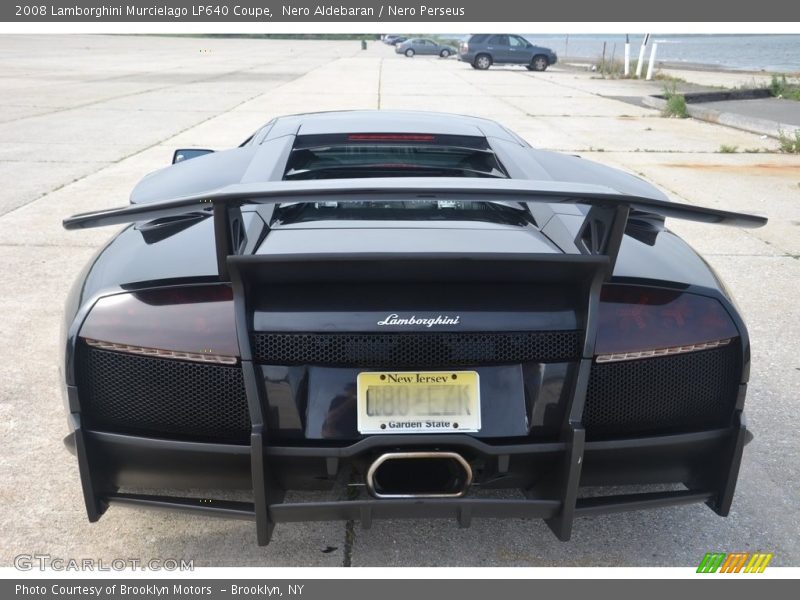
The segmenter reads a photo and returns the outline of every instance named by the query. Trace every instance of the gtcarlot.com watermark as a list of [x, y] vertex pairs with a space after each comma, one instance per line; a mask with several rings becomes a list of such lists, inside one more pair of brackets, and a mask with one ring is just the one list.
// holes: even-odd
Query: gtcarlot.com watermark
[[106, 559], [59, 557], [48, 554], [19, 554], [14, 557], [14, 567], [21, 571], [43, 570], [64, 571], [123, 571], [127, 570], [142, 571], [194, 571], [193, 560], [166, 558], [162, 559], [158, 558], [144, 560], [135, 558], [120, 558]]

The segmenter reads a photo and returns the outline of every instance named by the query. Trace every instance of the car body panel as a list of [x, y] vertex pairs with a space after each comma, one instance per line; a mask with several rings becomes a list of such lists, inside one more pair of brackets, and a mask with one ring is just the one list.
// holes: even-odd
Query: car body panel
[[405, 36], [399, 35], [387, 35], [383, 37], [383, 42], [388, 45], [395, 45], [403, 42], [409, 39]]

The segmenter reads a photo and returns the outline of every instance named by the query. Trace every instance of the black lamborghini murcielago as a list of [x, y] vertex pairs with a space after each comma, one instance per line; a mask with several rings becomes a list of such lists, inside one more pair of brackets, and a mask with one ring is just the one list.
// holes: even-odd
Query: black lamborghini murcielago
[[[275, 523], [310, 520], [356, 520], [368, 528], [373, 519], [451, 517], [463, 526], [480, 517], [542, 517], [561, 540], [569, 539], [575, 517], [703, 501], [723, 517], [730, 508], [744, 445], [748, 441], [743, 410], [750, 358], [747, 330], [723, 284], [704, 260], [665, 226], [665, 217], [757, 228], [765, 218], [675, 203], [635, 176], [576, 157], [535, 149], [498, 123], [471, 117], [415, 112], [353, 111], [275, 118], [234, 150], [178, 150], [173, 164], [142, 179], [123, 208], [78, 215], [64, 221], [67, 229], [127, 224], [92, 260], [69, 295], [65, 317], [63, 370], [70, 429], [66, 444], [77, 456], [88, 518], [96, 521], [111, 503], [121, 503], [254, 520], [260, 545], [268, 543]], [[329, 501], [284, 502], [285, 490], [332, 490]], [[246, 489], [241, 500], [222, 499], [229, 488]]]

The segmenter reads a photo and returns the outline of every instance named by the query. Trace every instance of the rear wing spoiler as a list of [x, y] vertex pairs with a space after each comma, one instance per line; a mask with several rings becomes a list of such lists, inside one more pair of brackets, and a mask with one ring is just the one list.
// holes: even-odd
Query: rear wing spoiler
[[751, 228], [761, 227], [768, 222], [764, 217], [676, 203], [657, 198], [624, 194], [607, 187], [575, 183], [513, 179], [455, 178], [371, 178], [298, 181], [283, 181], [235, 184], [207, 192], [118, 208], [78, 214], [63, 220], [63, 227], [68, 230], [90, 228], [166, 218], [213, 208], [217, 257], [220, 276], [227, 280], [227, 256], [240, 254], [246, 241], [239, 208], [246, 204], [264, 204], [324, 202], [362, 202], [366, 201], [399, 202], [416, 199], [470, 202], [499, 202], [516, 203], [527, 210], [527, 203], [570, 203], [585, 204], [591, 207], [575, 240], [577, 254], [607, 255], [613, 268], [631, 210], [686, 220]]

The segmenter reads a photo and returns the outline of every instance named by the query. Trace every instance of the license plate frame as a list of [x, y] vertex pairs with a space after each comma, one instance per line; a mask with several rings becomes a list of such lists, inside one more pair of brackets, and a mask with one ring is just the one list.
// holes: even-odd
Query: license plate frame
[[480, 431], [481, 424], [480, 380], [477, 371], [364, 371], [357, 375], [357, 430], [362, 434], [476, 433]]

